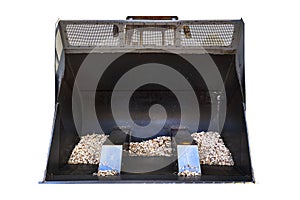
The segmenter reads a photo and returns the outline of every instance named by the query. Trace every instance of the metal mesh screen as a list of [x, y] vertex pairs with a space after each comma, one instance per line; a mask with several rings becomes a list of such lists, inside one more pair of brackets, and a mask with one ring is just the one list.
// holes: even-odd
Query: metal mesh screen
[[175, 46], [175, 40], [180, 39], [181, 46], [200, 47], [219, 46], [221, 47], [230, 46], [232, 42], [234, 29], [234, 24], [227, 23], [221, 24], [192, 24], [194, 23], [182, 25], [179, 35], [179, 38], [176, 38], [176, 25], [126, 25], [124, 33], [122, 29], [120, 34], [125, 33], [125, 39], [124, 43], [120, 39], [118, 26], [117, 25], [106, 23], [108, 24], [66, 24], [66, 32], [69, 45], [74, 46], [119, 46], [124, 45], [145, 47], [150, 46], [154, 47], [165, 46]]
[[189, 25], [184, 25], [181, 30], [180, 32], [181, 38], [181, 45], [184, 46], [227, 46], [231, 45], [234, 29], [234, 25], [232, 24], [193, 24]]
[[66, 31], [68, 39], [69, 45], [74, 46], [118, 46], [119, 44], [119, 38], [118, 36], [114, 36], [114, 32], [113, 31], [114, 25], [112, 24], [68, 24], [66, 27]]
[[126, 45], [137, 46], [167, 46], [174, 45], [175, 35], [175, 27], [173, 26], [135, 26], [130, 25], [126, 26], [126, 42], [125, 40]]

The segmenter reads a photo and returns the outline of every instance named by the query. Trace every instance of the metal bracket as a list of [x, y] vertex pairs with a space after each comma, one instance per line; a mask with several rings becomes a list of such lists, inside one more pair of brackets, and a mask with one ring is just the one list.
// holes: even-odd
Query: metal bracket
[[100, 161], [99, 165], [98, 170], [105, 171], [115, 171], [119, 174], [121, 170], [122, 151], [122, 145], [103, 145], [102, 147]]
[[178, 164], [178, 172], [182, 172], [186, 171], [195, 172], [201, 174], [201, 170], [199, 156], [198, 149], [197, 145], [177, 145]]

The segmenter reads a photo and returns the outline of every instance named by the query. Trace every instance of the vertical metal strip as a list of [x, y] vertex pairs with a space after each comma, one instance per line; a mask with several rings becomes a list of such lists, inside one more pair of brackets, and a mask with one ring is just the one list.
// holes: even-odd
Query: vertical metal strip
[[238, 32], [237, 30], [236, 34], [238, 35], [235, 35], [234, 40], [235, 41], [234, 48], [238, 50], [236, 51], [235, 56], [235, 65], [236, 71], [239, 81], [241, 93], [242, 94], [244, 110], [246, 109], [246, 105], [245, 86], [244, 65], [244, 23], [242, 19], [237, 23]]
[[120, 23], [119, 25], [118, 23], [119, 31], [119, 39], [120, 43], [119, 43], [121, 47], [124, 47], [125, 45], [125, 33], [126, 35], [125, 29], [125, 25]]
[[178, 23], [176, 28], [175, 31], [175, 35], [174, 39], [175, 41], [175, 45], [176, 47], [180, 47], [181, 45], [181, 38], [179, 37], [181, 37], [180, 33], [182, 25], [181, 23]]

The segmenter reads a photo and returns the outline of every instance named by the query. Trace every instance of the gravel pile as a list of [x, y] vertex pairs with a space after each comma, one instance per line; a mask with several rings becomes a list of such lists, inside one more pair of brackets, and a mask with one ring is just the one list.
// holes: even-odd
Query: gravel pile
[[178, 176], [190, 177], [193, 176], [199, 176], [202, 174], [195, 172], [193, 172], [188, 170], [184, 170], [184, 171], [178, 173]]
[[118, 174], [118, 172], [113, 170], [99, 170], [98, 172], [93, 174], [93, 175], [98, 176], [113, 176]]
[[233, 166], [234, 162], [231, 154], [229, 150], [225, 145], [219, 133], [217, 132], [202, 132], [198, 133], [194, 133], [191, 135], [196, 142], [197, 142], [200, 159], [200, 164], [215, 165], [222, 165]]
[[129, 146], [129, 155], [132, 156], [172, 156], [171, 137], [163, 136], [141, 142], [131, 142]]
[[108, 136], [107, 136], [103, 134], [98, 134], [92, 133], [94, 134], [89, 134], [81, 137], [80, 141], [79, 142], [75, 147], [73, 150], [71, 155], [68, 161], [68, 164], [99, 164], [100, 160], [100, 155], [102, 146], [104, 142]]

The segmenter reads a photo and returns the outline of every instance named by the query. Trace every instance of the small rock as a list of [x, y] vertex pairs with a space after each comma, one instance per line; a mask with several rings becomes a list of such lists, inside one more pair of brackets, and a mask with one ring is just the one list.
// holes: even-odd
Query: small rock
[[171, 141], [171, 137], [163, 136], [141, 142], [131, 142], [129, 146], [129, 155], [132, 156], [172, 156], [172, 150]]
[[89, 134], [81, 137], [81, 138], [78, 144], [74, 148], [68, 161], [68, 164], [99, 164], [100, 160], [100, 155], [102, 146], [105, 141], [107, 137], [106, 135], [102, 134], [98, 134], [92, 133], [94, 134]]
[[197, 142], [200, 159], [200, 164], [215, 165], [222, 165], [233, 166], [234, 162], [231, 154], [229, 150], [225, 145], [222, 139], [220, 134], [217, 132], [201, 132], [199, 133], [194, 133], [191, 135], [196, 142]]

